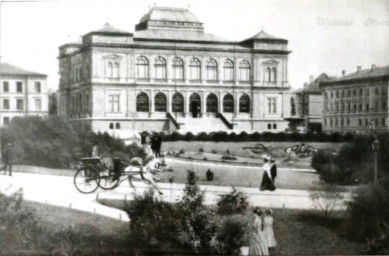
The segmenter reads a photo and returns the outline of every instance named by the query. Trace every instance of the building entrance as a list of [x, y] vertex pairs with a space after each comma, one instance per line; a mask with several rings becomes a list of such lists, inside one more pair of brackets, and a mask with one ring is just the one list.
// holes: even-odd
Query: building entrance
[[190, 111], [192, 115], [193, 119], [194, 118], [200, 117], [201, 111], [201, 101], [200, 97], [197, 93], [193, 93], [190, 97]]

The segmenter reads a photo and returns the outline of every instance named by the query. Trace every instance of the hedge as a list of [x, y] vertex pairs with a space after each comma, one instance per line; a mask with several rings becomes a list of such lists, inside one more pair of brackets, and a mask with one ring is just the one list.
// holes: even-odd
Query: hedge
[[207, 133], [203, 132], [196, 135], [190, 132], [183, 134], [176, 132], [171, 133], [166, 135], [162, 132], [161, 135], [164, 141], [207, 141], [222, 142], [220, 141], [229, 142], [259, 141], [265, 142], [267, 141], [290, 142], [348, 142], [354, 140], [356, 136], [350, 133], [343, 134], [339, 133], [325, 134], [327, 133], [308, 133], [304, 134], [300, 133], [286, 133], [282, 132], [278, 133], [265, 132], [261, 133], [256, 132], [249, 134], [246, 132], [242, 132], [238, 134], [234, 132], [229, 134], [221, 131], [222, 132], [215, 132]]

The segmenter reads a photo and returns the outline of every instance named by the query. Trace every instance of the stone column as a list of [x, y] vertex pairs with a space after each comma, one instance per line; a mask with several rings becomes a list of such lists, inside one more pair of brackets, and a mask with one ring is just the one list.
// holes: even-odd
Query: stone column
[[202, 117], [205, 117], [206, 115], [206, 92], [204, 91], [200, 94], [201, 102], [201, 113]]
[[168, 91], [167, 100], [167, 111], [168, 113], [172, 113], [172, 94], [171, 90]]
[[187, 91], [185, 91], [184, 96], [184, 116], [186, 117], [190, 116], [189, 109], [189, 101], [190, 93]]

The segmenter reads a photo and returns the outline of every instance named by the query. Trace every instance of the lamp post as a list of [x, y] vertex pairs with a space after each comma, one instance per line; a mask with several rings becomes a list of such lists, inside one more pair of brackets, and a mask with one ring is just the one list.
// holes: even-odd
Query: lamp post
[[377, 182], [378, 172], [378, 157], [379, 143], [380, 143], [378, 139], [376, 138], [378, 137], [376, 137], [372, 144], [372, 148], [374, 153], [375, 161], [375, 169], [374, 178], [374, 182]]

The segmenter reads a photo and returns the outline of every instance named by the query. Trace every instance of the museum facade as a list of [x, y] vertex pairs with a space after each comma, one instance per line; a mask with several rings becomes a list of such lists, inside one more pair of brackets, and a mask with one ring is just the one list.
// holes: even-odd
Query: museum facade
[[203, 24], [187, 9], [160, 7], [154, 7], [136, 24], [134, 33], [119, 30], [106, 23], [102, 29], [85, 34], [80, 42], [62, 45], [59, 49], [59, 66], [60, 76], [59, 99], [59, 114], [75, 120], [89, 123], [94, 131], [106, 131], [124, 137], [134, 131], [197, 132], [223, 131], [230, 132], [283, 132], [289, 124], [285, 119], [290, 116], [290, 106], [291, 94], [288, 79], [288, 57], [287, 40], [272, 36], [262, 31], [250, 38], [240, 41], [232, 41], [204, 32]]

